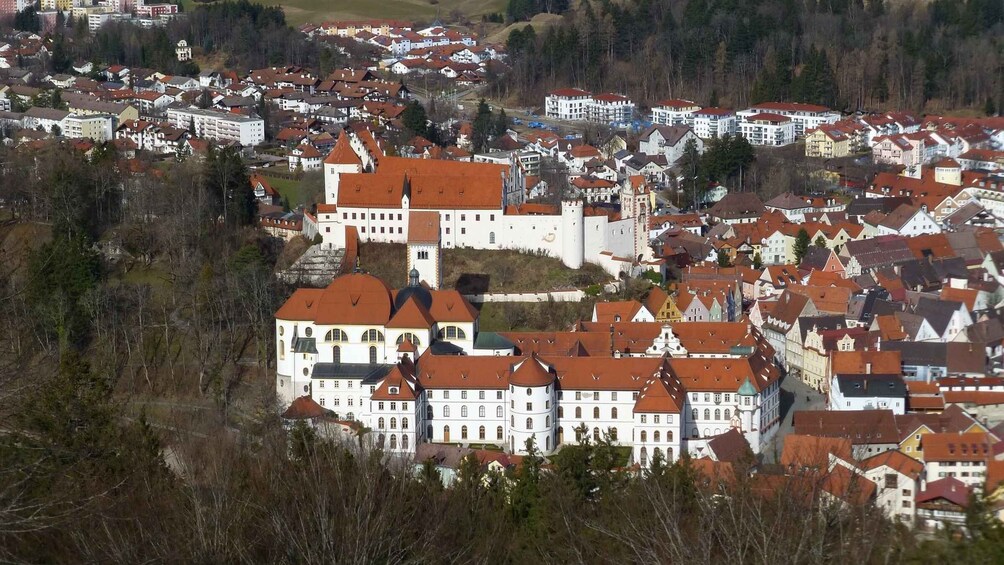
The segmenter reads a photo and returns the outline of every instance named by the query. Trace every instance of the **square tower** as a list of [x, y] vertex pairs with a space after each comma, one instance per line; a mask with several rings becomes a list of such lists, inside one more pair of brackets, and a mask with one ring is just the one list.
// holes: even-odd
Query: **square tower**
[[418, 272], [419, 281], [424, 281], [433, 289], [439, 289], [442, 285], [440, 214], [434, 211], [410, 211], [408, 217], [407, 266], [409, 273], [413, 270]]

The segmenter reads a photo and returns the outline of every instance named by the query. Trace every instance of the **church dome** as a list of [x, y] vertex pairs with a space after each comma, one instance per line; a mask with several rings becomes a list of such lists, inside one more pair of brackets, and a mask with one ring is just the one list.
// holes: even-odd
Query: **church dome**
[[384, 326], [391, 317], [391, 291], [383, 280], [365, 273], [357, 272], [336, 277], [324, 290], [319, 300], [316, 323], [321, 324], [371, 325]]
[[432, 302], [432, 295], [430, 291], [419, 283], [419, 273], [417, 269], [413, 268], [409, 273], [409, 285], [398, 291], [395, 300], [395, 309], [400, 309], [410, 297], [414, 296], [419, 303], [427, 310], [431, 308]]

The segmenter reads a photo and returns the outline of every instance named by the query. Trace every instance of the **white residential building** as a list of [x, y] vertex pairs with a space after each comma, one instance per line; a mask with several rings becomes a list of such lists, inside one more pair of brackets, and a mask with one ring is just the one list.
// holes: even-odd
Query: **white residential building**
[[190, 108], [169, 108], [167, 114], [168, 119], [174, 127], [186, 129], [193, 123], [197, 136], [218, 141], [234, 141], [245, 147], [258, 145], [265, 140], [264, 120], [260, 118], [209, 110]]
[[701, 108], [701, 106], [692, 101], [680, 99], [673, 99], [659, 102], [652, 108], [651, 121], [657, 125], [687, 125], [693, 127], [696, 114]]
[[740, 124], [740, 132], [752, 145], [773, 146], [784, 146], [794, 143], [796, 135], [796, 127], [795, 122], [786, 116], [770, 113], [758, 113], [749, 116], [745, 116]]
[[572, 121], [587, 120], [587, 105], [593, 100], [590, 92], [575, 88], [566, 88], [553, 91], [545, 97], [545, 115], [549, 118]]
[[822, 124], [832, 124], [840, 120], [840, 113], [823, 106], [808, 104], [776, 102], [769, 102], [755, 105], [748, 109], [739, 112], [740, 121], [749, 121], [752, 117], [765, 113], [783, 116], [790, 119], [793, 123], [795, 136], [800, 137], [804, 135], [806, 131], [817, 128]]
[[693, 128], [697, 136], [703, 139], [719, 138], [727, 136], [734, 136], [737, 132], [738, 123], [735, 112], [731, 109], [711, 107], [701, 109], [695, 112], [693, 116]]

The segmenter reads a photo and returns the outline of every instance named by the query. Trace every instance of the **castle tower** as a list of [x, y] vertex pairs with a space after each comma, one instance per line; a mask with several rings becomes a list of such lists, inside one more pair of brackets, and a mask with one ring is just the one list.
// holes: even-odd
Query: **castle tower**
[[325, 159], [323, 164], [325, 179], [325, 203], [337, 206], [340, 175], [344, 173], [362, 173], [362, 162], [351, 146], [347, 133], [343, 130], [340, 134], [335, 146]]
[[551, 453], [556, 447], [555, 429], [557, 424], [555, 414], [555, 376], [545, 364], [533, 353], [515, 366], [510, 377], [510, 398], [513, 407], [510, 411], [509, 448], [512, 453], [526, 454], [526, 444], [529, 439], [533, 438], [536, 449], [545, 454]]
[[633, 259], [649, 260], [653, 258], [648, 239], [648, 223], [650, 192], [643, 176], [635, 175], [627, 178], [622, 184], [620, 195], [622, 217], [633, 219], [632, 225], [634, 230], [634, 254]]
[[574, 269], [578, 269], [582, 267], [584, 260], [584, 206], [582, 200], [563, 200], [561, 204], [562, 238], [562, 261], [565, 266]]
[[737, 391], [737, 396], [738, 404], [736, 410], [736, 417], [739, 421], [741, 431], [751, 445], [759, 445], [760, 441], [760, 428], [759, 424], [760, 412], [757, 392], [748, 377]]
[[410, 277], [413, 272], [419, 281], [424, 281], [434, 290], [442, 287], [441, 238], [440, 217], [439, 212], [431, 211], [411, 211], [408, 215], [407, 264]]

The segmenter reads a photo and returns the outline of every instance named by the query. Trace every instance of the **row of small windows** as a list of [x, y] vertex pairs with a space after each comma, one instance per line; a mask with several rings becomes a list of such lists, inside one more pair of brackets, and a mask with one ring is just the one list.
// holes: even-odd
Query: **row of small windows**
[[[392, 433], [389, 437], [389, 448], [395, 451], [398, 447], [397, 435]], [[409, 445], [409, 439], [407, 434], [401, 434], [401, 449], [408, 449]], [[385, 434], [378, 434], [377, 447], [381, 449], [385, 446], [386, 439]]]
[[[648, 465], [648, 453], [646, 447], [642, 447], [640, 451], [640, 465], [644, 467]], [[673, 459], [674, 452], [672, 448], [666, 448], [666, 460], [672, 463]], [[661, 455], [661, 449], [657, 447], [653, 449], [655, 455]]]
[[[710, 409], [704, 409], [703, 414], [703, 420], [712, 420], [712, 413]], [[713, 420], [721, 420], [723, 415], [722, 410], [720, 409], [715, 409], [713, 414], [714, 416]], [[696, 421], [699, 419], [699, 410], [695, 408], [692, 411], [692, 419]], [[731, 417], [731, 413], [730, 409], [724, 409], [724, 419], [728, 421]]]
[[[653, 434], [653, 441], [657, 443], [661, 441], [661, 435], [659, 431], [655, 431]], [[666, 442], [672, 442], [674, 437], [673, 432], [670, 430], [666, 432]], [[640, 433], [640, 442], [643, 443], [647, 442], [647, 432], [643, 430]]]
[[[450, 390], [442, 390], [442, 399], [448, 400], [450, 397]], [[478, 394], [480, 400], [486, 400], [486, 391], [480, 390]], [[496, 400], [503, 400], [503, 391], [499, 390], [496, 393]], [[468, 391], [462, 389], [461, 394], [461, 399], [468, 399]], [[430, 389], [427, 393], [429, 399], [434, 399], [434, 391]]]
[[[601, 419], [600, 407], [593, 407], [593, 419]], [[616, 407], [612, 407], [610, 413], [611, 411], [610, 418], [613, 419], [618, 419], [618, 410]], [[575, 407], [575, 418], [582, 418], [582, 407]], [[558, 417], [563, 418], [564, 416], [563, 411], [564, 413], [563, 407], [559, 405], [558, 410]]]
[[[409, 425], [408, 418], [401, 418], [401, 429], [407, 430]], [[385, 429], [385, 419], [382, 417], [378, 419], [378, 429]], [[393, 417], [390, 420], [390, 429], [397, 429], [397, 419]]]
[[[393, 213], [379, 213], [379, 220], [388, 220], [393, 221], [395, 218]], [[351, 215], [351, 219], [365, 219], [365, 213], [359, 213], [353, 212]], [[400, 213], [396, 214], [396, 221], [403, 221], [403, 214]], [[377, 214], [370, 212], [370, 220], [377, 220]], [[349, 213], [343, 211], [343, 220], [349, 219]], [[475, 214], [475, 221], [481, 221], [481, 214]], [[489, 221], [495, 221], [495, 214], [489, 214]], [[460, 219], [462, 221], [466, 221], [466, 214], [461, 214]], [[450, 221], [450, 214], [445, 214], [445, 221]]]
[[456, 326], [446, 326], [438, 331], [438, 339], [457, 339], [462, 340], [466, 339], [466, 334], [464, 330]]
[[[426, 412], [427, 419], [434, 419], [433, 407], [427, 405]], [[478, 417], [482, 418], [486, 417], [486, 408], [483, 406], [479, 406], [478, 411]], [[503, 418], [503, 406], [496, 406], [496, 418]], [[443, 417], [446, 418], [450, 417], [450, 406], [443, 406]], [[468, 406], [461, 406], [461, 417], [468, 417]]]
[[[486, 427], [481, 425], [478, 429], [478, 439], [483, 440], [487, 439], [486, 436]], [[504, 440], [504, 431], [502, 426], [498, 426], [496, 429], [496, 440]], [[444, 426], [444, 427], [442, 440], [449, 441], [451, 431], [449, 426]], [[465, 425], [461, 427], [461, 439], [468, 439], [469, 427]], [[431, 440], [435, 439], [433, 426], [430, 424], [427, 428], [427, 437]]]
[[[533, 418], [529, 416], [526, 420], [526, 430], [533, 430]], [[550, 427], [551, 423], [550, 416], [546, 416], [545, 421], [545, 427]], [[511, 416], [511, 426], [515, 429], [515, 416]]]

